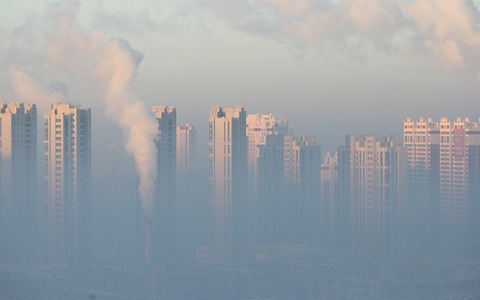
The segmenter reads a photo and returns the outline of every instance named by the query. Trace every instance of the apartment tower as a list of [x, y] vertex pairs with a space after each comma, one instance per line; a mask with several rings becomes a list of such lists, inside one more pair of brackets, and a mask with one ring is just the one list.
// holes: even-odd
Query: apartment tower
[[50, 263], [64, 265], [80, 272], [85, 271], [90, 263], [90, 245], [91, 223], [90, 207], [91, 149], [91, 108], [85, 109], [75, 105], [55, 103], [51, 105], [49, 112], [45, 117], [45, 177], [47, 185], [47, 200], [46, 204], [47, 216], [47, 258]]
[[37, 191], [37, 111], [35, 103], [27, 104], [18, 102], [14, 103], [0, 103], [0, 169], [1, 173], [0, 182], [0, 261], [21, 263], [34, 262], [37, 257], [38, 242], [37, 237], [38, 220]]
[[335, 238], [335, 223], [337, 206], [335, 202], [335, 189], [338, 178], [338, 171], [337, 167], [338, 161], [338, 154], [336, 153], [332, 156], [329, 151], [323, 159], [323, 163], [321, 165], [321, 182], [320, 186], [321, 192], [321, 204], [320, 211], [321, 225], [319, 229], [322, 235], [321, 239], [324, 245], [324, 246], [331, 247]]
[[455, 121], [450, 121], [446, 118], [442, 118], [439, 125], [440, 129], [440, 226], [442, 237], [448, 241], [461, 244], [466, 241], [470, 244], [475, 244], [478, 249], [479, 228], [480, 224], [478, 217], [480, 213], [480, 122], [472, 122], [467, 118], [463, 119], [459, 118]]
[[209, 124], [209, 138], [210, 182], [212, 211], [213, 245], [214, 251], [222, 252], [234, 245], [242, 244], [247, 240], [246, 227], [246, 199], [247, 186], [246, 182], [247, 170], [247, 162], [246, 113], [242, 105], [223, 109], [218, 106], [213, 106], [210, 113]]
[[343, 230], [338, 234], [347, 238], [344, 245], [352, 254], [369, 257], [379, 257], [395, 254], [401, 245], [405, 228], [401, 221], [405, 219], [406, 211], [403, 194], [406, 188], [406, 174], [405, 151], [399, 136], [385, 136], [351, 135], [346, 137], [346, 147], [339, 147], [338, 157], [339, 185], [337, 203], [342, 206], [340, 210], [343, 214], [339, 219], [340, 225]]
[[[248, 171], [248, 188], [249, 192], [248, 203], [248, 214], [250, 217], [248, 222], [251, 226], [250, 230], [256, 234], [256, 243], [267, 243], [271, 242], [271, 236], [268, 234], [275, 234], [271, 230], [277, 226], [273, 223], [272, 214], [277, 214], [276, 204], [271, 201], [276, 201], [265, 192], [270, 189], [267, 178], [261, 176], [269, 172], [268, 167], [274, 167], [265, 165], [268, 159], [271, 164], [273, 157], [266, 158], [265, 155], [270, 155], [269, 151], [274, 149], [271, 147], [275, 144], [274, 139], [282, 140], [282, 142], [279, 146], [283, 149], [283, 137], [289, 130], [288, 120], [276, 119], [272, 114], [264, 115], [256, 114], [247, 114], [246, 126], [246, 130], [248, 149], [247, 153]], [[268, 174], [272, 176], [282, 175], [283, 172], [276, 174]], [[274, 187], [278, 190], [282, 185]], [[267, 137], [270, 144], [267, 147]], [[269, 138], [271, 136], [276, 136], [276, 138]], [[283, 164], [283, 159], [279, 163]]]
[[321, 234], [319, 234], [320, 222], [320, 206], [321, 196], [320, 192], [321, 172], [321, 149], [312, 135], [286, 135], [284, 138], [284, 178], [285, 198], [287, 213], [287, 219], [289, 224], [285, 230], [286, 243], [292, 243], [308, 245], [318, 245], [321, 241]]
[[176, 231], [176, 175], [177, 159], [176, 108], [172, 106], [154, 106], [152, 108], [158, 123], [160, 135], [155, 141], [157, 150], [157, 172], [155, 196], [153, 210], [151, 243], [152, 247], [152, 262], [163, 264], [167, 264], [175, 259]]
[[192, 171], [196, 169], [196, 144], [197, 132], [195, 127], [190, 124], [183, 124], [177, 127], [177, 170], [180, 172], [188, 172]]
[[409, 226], [408, 233], [410, 240], [410, 245], [414, 251], [421, 250], [432, 251], [426, 246], [431, 245], [438, 239], [440, 182], [440, 130], [438, 122], [433, 122], [431, 118], [426, 119], [420, 118], [418, 122], [408, 118], [404, 123], [404, 145], [406, 149], [407, 157], [407, 187], [408, 221]]

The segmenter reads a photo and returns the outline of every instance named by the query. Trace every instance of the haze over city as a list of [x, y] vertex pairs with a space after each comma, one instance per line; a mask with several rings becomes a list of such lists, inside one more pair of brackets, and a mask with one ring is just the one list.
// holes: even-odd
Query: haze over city
[[[476, 0], [269, 0], [235, 1], [201, 0], [167, 1], [4, 1], [0, 5], [0, 83], [2, 158], [0, 249], [0, 299], [289, 299], [471, 299], [480, 299], [479, 169], [480, 151], [480, 2]], [[409, 280], [420, 282], [415, 288]], [[30, 278], [32, 283], [17, 278]]]

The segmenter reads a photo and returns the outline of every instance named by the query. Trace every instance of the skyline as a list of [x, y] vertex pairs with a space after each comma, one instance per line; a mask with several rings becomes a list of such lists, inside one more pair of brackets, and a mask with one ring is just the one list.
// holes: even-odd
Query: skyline
[[0, 6], [0, 171], [0, 297], [11, 299], [297, 299], [480, 299], [480, 0], [149, 0], [127, 1], [97, 0], [2, 0]]
[[[225, 15], [207, 5], [210, 1], [163, 2], [157, 5], [144, 1], [133, 7], [127, 3], [83, 2], [68, 1], [68, 5], [77, 9], [70, 10], [69, 18], [79, 32], [103, 31], [107, 40], [123, 38], [144, 55], [133, 85], [134, 90], [147, 107], [157, 105], [174, 105], [181, 112], [178, 116], [179, 123], [192, 123], [199, 130], [199, 142], [209, 133], [199, 111], [208, 116], [208, 109], [213, 105], [232, 106], [241, 103], [251, 110], [287, 118], [299, 131], [315, 135], [325, 150], [332, 151], [343, 141], [339, 136], [365, 132], [372, 134], [400, 134], [403, 129], [388, 122], [399, 123], [407, 117], [417, 118], [421, 116], [437, 118], [446, 117], [452, 119], [457, 116], [476, 117], [471, 114], [479, 106], [474, 102], [480, 93], [480, 85], [469, 70], [445, 70], [430, 52], [419, 56], [402, 54], [397, 51], [366, 51], [367, 55], [363, 61], [349, 59], [345, 54], [335, 50], [335, 45], [310, 43], [293, 43], [280, 34], [262, 35], [236, 28], [225, 21]], [[4, 58], [0, 62], [5, 70], [15, 69], [0, 75], [2, 98], [28, 102], [36, 101], [40, 112], [45, 111], [52, 97], [18, 97], [12, 81], [33, 80], [46, 91], [59, 91], [56, 97], [68, 90], [66, 99], [72, 103], [92, 107], [96, 112], [92, 117], [93, 125], [99, 124], [92, 143], [98, 146], [102, 141], [123, 148], [118, 142], [121, 132], [111, 120], [102, 120], [105, 109], [99, 88], [92, 88], [91, 81], [83, 74], [54, 70], [46, 56], [46, 45], [52, 38], [51, 26], [55, 24], [53, 16], [66, 4], [57, 7], [51, 2], [18, 2], [8, 1], [4, 5], [10, 9], [3, 10], [2, 34], [7, 38], [0, 50]], [[456, 1], [450, 5], [464, 8], [478, 20], [478, 12], [465, 1]], [[441, 1], [429, 1], [438, 10], [445, 4]], [[38, 41], [38, 46], [26, 48], [30, 40]], [[200, 153], [208, 149], [205, 143], [199, 145]], [[270, 3], [272, 10], [279, 1], [264, 1]], [[386, 6], [395, 6], [396, 1], [387, 1]], [[360, 132], [352, 132], [353, 128], [362, 128]], [[366, 38], [377, 40], [374, 34]], [[478, 29], [473, 28], [473, 33], [478, 35]], [[308, 3], [308, 0], [291, 3]], [[380, 133], [377, 128], [386, 128]]]
[[[286, 265], [305, 275], [334, 277], [335, 269], [352, 262], [369, 274], [364, 283], [353, 288], [364, 290], [363, 296], [378, 293], [368, 289], [369, 283], [384, 272], [383, 268], [402, 268], [399, 282], [388, 277], [379, 285], [382, 295], [402, 295], [401, 289], [390, 284], [405, 286], [417, 272], [417, 259], [427, 268], [435, 261], [464, 259], [471, 262], [472, 276], [480, 276], [478, 269], [478, 189], [480, 152], [479, 123], [460, 118], [453, 121], [443, 118], [437, 124], [433, 119], [413, 121], [408, 117], [404, 123], [404, 137], [384, 135], [349, 135], [332, 160], [332, 155], [321, 156], [320, 147], [313, 136], [290, 132], [288, 124], [269, 115], [247, 114], [243, 106], [227, 107], [212, 106], [210, 118], [210, 182], [201, 179], [204, 173], [193, 167], [177, 174], [177, 155], [186, 151], [177, 148], [177, 135], [185, 126], [177, 126], [175, 106], [152, 106], [161, 134], [155, 142], [157, 153], [155, 161], [157, 173], [153, 203], [148, 204], [139, 192], [128, 200], [132, 208], [127, 218], [121, 219], [122, 204], [106, 187], [112, 182], [121, 193], [126, 190], [117, 179], [106, 174], [90, 188], [90, 109], [67, 104], [52, 104], [49, 114], [45, 115], [45, 163], [48, 167], [43, 186], [48, 185], [47, 202], [40, 194], [14, 209], [8, 205], [10, 197], [2, 197], [2, 213], [9, 216], [9, 210], [21, 220], [35, 201], [46, 208], [34, 211], [34, 229], [23, 228], [26, 233], [42, 231], [37, 237], [41, 245], [37, 248], [26, 248], [33, 258], [33, 264], [13, 260], [17, 256], [3, 257], [0, 275], [17, 274], [37, 269], [30, 275], [35, 283], [51, 277], [51, 285], [37, 293], [36, 287], [2, 287], [4, 295], [48, 295], [68, 292], [71, 288], [54, 285], [62, 278], [79, 287], [95, 292], [106, 290], [149, 297], [174, 299], [177, 292], [186, 300], [213, 284], [224, 267], [236, 274], [246, 271], [254, 278], [269, 269], [268, 279], [254, 279], [260, 290], [216, 289], [210, 293], [221, 300], [225, 291], [234, 299], [243, 293], [255, 295], [278, 293]], [[37, 119], [35, 104], [9, 103], [3, 113], [0, 150], [22, 155], [24, 147], [33, 153], [31, 120]], [[312, 281], [305, 285], [296, 280], [293, 286], [285, 288], [293, 299], [312, 288], [317, 291], [307, 299], [318, 299], [332, 293], [338, 299], [345, 299], [342, 293], [349, 293], [350, 285], [338, 289], [336, 281]], [[27, 187], [35, 181], [36, 168], [21, 166], [17, 160], [9, 161], [8, 154], [1, 160], [4, 179], [17, 173], [24, 174]], [[433, 297], [447, 291], [456, 292], [456, 285], [437, 288], [442, 276], [433, 276], [426, 282], [435, 283], [432, 291], [425, 282], [410, 293], [414, 299], [427, 292]], [[407, 188], [413, 180], [420, 186], [425, 177], [431, 179], [425, 201], [433, 204], [422, 207], [418, 200], [426, 191]], [[115, 232], [99, 227], [102, 222], [129, 227], [135, 231], [133, 235], [116, 228], [122, 235], [115, 238]], [[425, 230], [417, 230], [418, 215], [429, 216]], [[107, 232], [109, 247], [102, 254], [101, 232]], [[246, 168], [257, 159], [260, 171], [257, 176]], [[171, 285], [162, 281], [177, 276], [187, 283]], [[209, 276], [193, 280], [198, 269], [210, 270]], [[250, 140], [258, 143], [258, 154], [246, 150]], [[134, 250], [122, 249], [116, 254], [119, 243], [134, 244]], [[358, 283], [358, 274], [352, 271], [343, 275]], [[6, 225], [16, 224], [17, 218], [13, 216], [3, 220]], [[243, 285], [242, 277], [235, 277], [231, 284]], [[22, 116], [31, 108], [35, 109], [27, 119]], [[251, 131], [267, 134], [263, 137], [250, 135]], [[129, 187], [140, 188], [139, 175], [134, 184]], [[451, 266], [460, 271], [463, 266], [457, 262]], [[473, 281], [467, 293], [476, 293]], [[361, 299], [355, 291], [349, 299]], [[2, 232], [2, 243], [10, 237]], [[30, 154], [27, 161], [37, 161]], [[105, 205], [104, 210], [97, 209], [99, 204]], [[116, 216], [108, 221], [109, 212]], [[25, 247], [16, 241], [14, 247]], [[424, 233], [434, 233], [424, 238]]]

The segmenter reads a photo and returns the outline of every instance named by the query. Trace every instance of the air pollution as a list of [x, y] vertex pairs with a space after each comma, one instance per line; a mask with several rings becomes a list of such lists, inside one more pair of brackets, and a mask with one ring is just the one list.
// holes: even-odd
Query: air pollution
[[29, 101], [35, 98], [37, 106], [41, 109], [48, 109], [48, 105], [53, 102], [59, 102], [64, 101], [65, 97], [65, 93], [46, 87], [24, 71], [19, 68], [15, 67], [11, 67], [9, 70], [12, 82], [13, 89], [18, 98], [24, 101]]
[[132, 85], [137, 73], [137, 69], [143, 58], [142, 54], [131, 47], [129, 43], [122, 39], [115, 39], [107, 40], [103, 32], [99, 31], [86, 32], [76, 28], [75, 22], [76, 14], [79, 6], [79, 2], [71, 2], [56, 13], [57, 31], [50, 36], [47, 48], [47, 54], [50, 64], [72, 76], [85, 76], [100, 83], [104, 94], [103, 98], [106, 105], [106, 114], [118, 123], [126, 138], [126, 151], [134, 157], [137, 172], [140, 182], [138, 189], [146, 220], [151, 219], [152, 215], [154, 182], [156, 175], [156, 151], [154, 140], [159, 134], [158, 126], [154, 117], [145, 104], [138, 97], [133, 90]]

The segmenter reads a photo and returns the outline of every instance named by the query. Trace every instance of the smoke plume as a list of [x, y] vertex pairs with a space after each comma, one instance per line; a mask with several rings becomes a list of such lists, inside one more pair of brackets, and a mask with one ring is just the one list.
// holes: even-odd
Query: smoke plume
[[139, 193], [147, 220], [152, 217], [154, 183], [156, 175], [156, 151], [154, 140], [159, 134], [158, 125], [152, 113], [133, 91], [132, 85], [137, 73], [137, 69], [143, 58], [142, 54], [131, 47], [128, 42], [122, 39], [107, 39], [101, 31], [86, 32], [76, 28], [75, 17], [79, 6], [79, 2], [69, 2], [56, 13], [57, 29], [49, 38], [47, 49], [47, 56], [51, 64], [58, 69], [72, 76], [83, 77], [88, 77], [101, 84], [107, 115], [117, 122], [122, 129], [126, 139], [126, 151], [134, 157], [138, 176], [140, 177]]
[[9, 71], [14, 91], [18, 99], [22, 101], [27, 102], [35, 101], [40, 110], [47, 110], [51, 102], [62, 102], [65, 98], [65, 94], [50, 88], [46, 87], [34, 78], [24, 71], [14, 67], [11, 67]]

